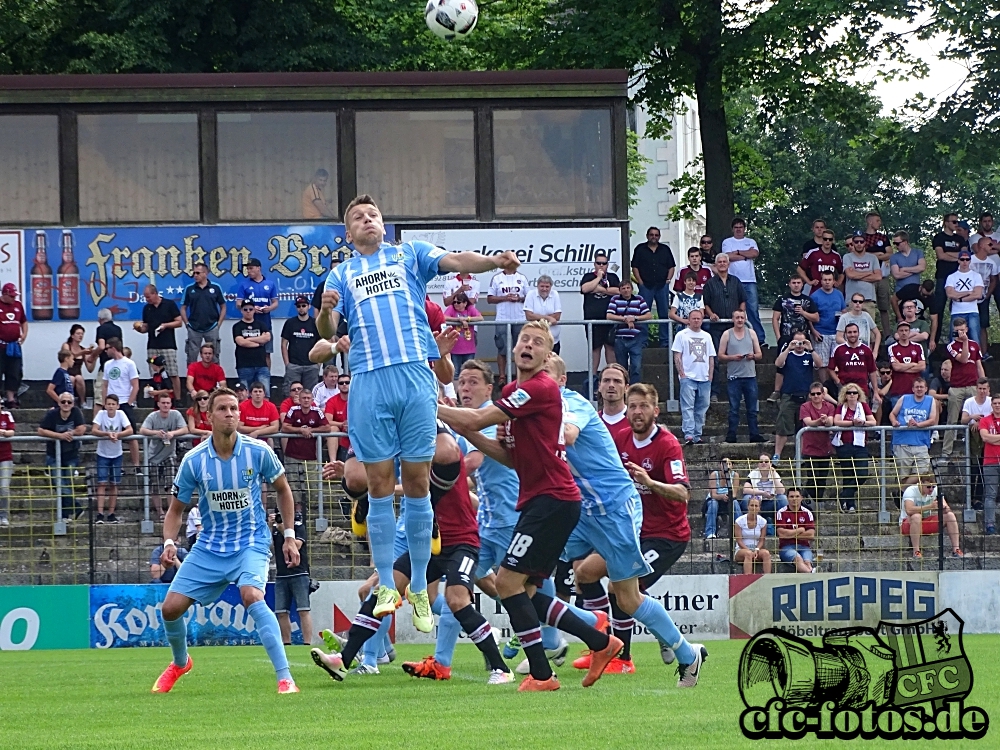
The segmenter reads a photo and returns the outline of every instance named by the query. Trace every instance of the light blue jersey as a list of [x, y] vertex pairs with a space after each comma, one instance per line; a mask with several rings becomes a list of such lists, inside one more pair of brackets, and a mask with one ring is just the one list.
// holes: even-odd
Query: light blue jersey
[[[477, 513], [477, 521], [480, 529], [515, 527], [519, 515], [515, 509], [519, 491], [519, 478], [514, 470], [485, 455], [481, 464], [473, 474], [475, 479], [479, 506]], [[477, 449], [463, 437], [456, 438], [462, 450], [466, 455]], [[481, 431], [486, 437], [496, 439], [497, 426], [489, 426]], [[482, 409], [490, 405], [493, 401], [487, 401], [478, 408]]]
[[249, 548], [268, 551], [271, 545], [271, 536], [261, 495], [261, 481], [272, 482], [285, 472], [271, 448], [260, 440], [237, 434], [233, 455], [229, 460], [220, 459], [209, 437], [184, 456], [175, 477], [174, 494], [185, 504], [190, 503], [194, 490], [199, 494], [198, 506], [202, 517], [202, 528], [196, 546], [220, 555], [232, 555]]
[[579, 434], [574, 443], [566, 448], [567, 458], [571, 472], [581, 492], [583, 513], [590, 515], [606, 515], [636, 494], [634, 482], [623, 466], [619, 453], [609, 431], [590, 402], [573, 390], [562, 388], [564, 423], [572, 425], [579, 429]]
[[357, 253], [330, 272], [325, 284], [325, 290], [337, 290], [341, 298], [335, 309], [346, 319], [351, 344], [349, 355], [350, 370], [355, 374], [403, 363], [423, 363], [438, 356], [424, 306], [427, 282], [439, 274], [439, 260], [448, 253], [428, 243], [415, 241], [398, 245], [382, 243], [378, 251], [368, 256]]

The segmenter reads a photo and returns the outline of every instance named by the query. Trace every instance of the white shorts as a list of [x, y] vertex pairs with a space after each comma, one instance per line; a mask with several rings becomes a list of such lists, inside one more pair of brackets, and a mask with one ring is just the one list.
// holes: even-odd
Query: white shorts
[[815, 344], [814, 350], [819, 356], [823, 367], [827, 367], [833, 351], [837, 345], [835, 333], [830, 335], [822, 335], [821, 341]]

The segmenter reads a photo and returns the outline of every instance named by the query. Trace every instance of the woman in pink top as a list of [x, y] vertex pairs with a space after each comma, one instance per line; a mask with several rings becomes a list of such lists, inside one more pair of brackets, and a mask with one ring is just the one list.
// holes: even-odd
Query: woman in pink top
[[455, 296], [453, 302], [445, 311], [445, 321], [459, 330], [459, 338], [451, 352], [451, 356], [457, 378], [462, 366], [465, 362], [474, 358], [476, 350], [476, 331], [474, 323], [483, 321], [483, 317], [469, 299], [465, 292], [458, 292]]

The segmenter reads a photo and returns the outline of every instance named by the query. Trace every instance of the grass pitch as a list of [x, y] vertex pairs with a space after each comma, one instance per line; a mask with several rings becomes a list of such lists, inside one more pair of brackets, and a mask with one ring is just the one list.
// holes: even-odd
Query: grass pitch
[[[514, 686], [487, 687], [480, 653], [470, 645], [458, 646], [451, 681], [439, 683], [407, 677], [396, 663], [382, 668], [382, 675], [335, 682], [311, 663], [306, 647], [290, 647], [289, 658], [301, 695], [277, 696], [271, 667], [261, 647], [191, 648], [194, 668], [169, 695], [152, 695], [149, 689], [170, 658], [168, 649], [0, 652], [0, 748], [240, 748], [424, 748], [478, 750], [482, 748], [626, 748], [630, 750], [703, 747], [737, 748], [755, 745], [738, 731], [738, 716], [743, 707], [736, 686], [737, 665], [743, 641], [709, 641], [710, 656], [697, 689], [677, 690], [674, 669], [663, 666], [655, 644], [635, 644], [636, 675], [606, 675], [589, 690], [579, 686], [583, 674], [567, 664], [557, 670], [563, 688], [556, 693], [518, 695]], [[1000, 639], [995, 636], [965, 636], [965, 644], [976, 678], [970, 703], [986, 709], [1000, 723], [1000, 669], [995, 658]], [[429, 646], [400, 646], [400, 659], [415, 660], [429, 652]], [[993, 727], [976, 748], [1000, 747], [1000, 729]], [[807, 738], [791, 745], [798, 748], [832, 744]]]

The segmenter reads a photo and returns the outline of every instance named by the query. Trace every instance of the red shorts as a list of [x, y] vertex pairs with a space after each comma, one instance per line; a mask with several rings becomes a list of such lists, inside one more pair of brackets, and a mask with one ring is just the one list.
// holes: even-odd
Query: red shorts
[[[921, 530], [921, 535], [937, 534], [939, 530], [939, 518], [936, 514], [922, 519]], [[910, 531], [910, 523], [909, 518], [905, 518], [901, 526], [901, 535], [909, 535]]]

